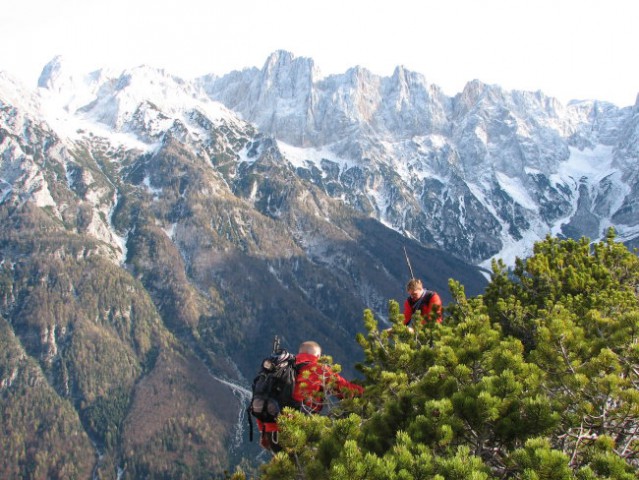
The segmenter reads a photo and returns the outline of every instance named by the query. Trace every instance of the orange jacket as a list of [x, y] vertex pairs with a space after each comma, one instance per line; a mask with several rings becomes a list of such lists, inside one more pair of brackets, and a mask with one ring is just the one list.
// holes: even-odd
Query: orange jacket
[[[423, 302], [420, 309], [423, 318], [426, 320], [430, 319], [431, 312], [434, 307], [437, 314], [437, 322], [441, 324], [443, 319], [442, 314], [442, 300], [436, 292], [432, 292], [432, 295], [428, 303]], [[404, 324], [408, 326], [414, 313], [413, 307], [417, 301], [413, 301], [410, 296], [405, 300], [404, 307], [404, 318], [405, 316]], [[428, 290], [424, 290], [424, 294], [428, 294]]]

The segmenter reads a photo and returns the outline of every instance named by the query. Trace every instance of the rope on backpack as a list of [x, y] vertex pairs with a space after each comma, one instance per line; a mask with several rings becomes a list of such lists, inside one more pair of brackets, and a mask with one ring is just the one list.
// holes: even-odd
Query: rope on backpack
[[252, 443], [253, 439], [253, 424], [251, 420], [251, 411], [250, 406], [249, 406], [246, 411], [247, 413], [247, 419], [249, 426], [249, 439]]

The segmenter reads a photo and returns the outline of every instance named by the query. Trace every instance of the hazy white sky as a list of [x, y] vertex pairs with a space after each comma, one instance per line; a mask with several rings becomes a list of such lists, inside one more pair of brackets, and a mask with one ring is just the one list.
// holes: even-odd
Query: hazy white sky
[[541, 90], [565, 103], [571, 99], [595, 99], [611, 101], [619, 106], [633, 105], [639, 90], [639, 65], [637, 61], [639, 0], [179, 0], [4, 0], [0, 12], [0, 68], [34, 86], [43, 66], [58, 53], [86, 72], [105, 66], [123, 68], [145, 64], [188, 78], [208, 73], [222, 74], [245, 67], [262, 66], [269, 54], [278, 49], [288, 50], [298, 57], [311, 57], [324, 74], [341, 73], [358, 64], [379, 75], [390, 76], [397, 64], [420, 73], [450, 96], [460, 92], [468, 81], [476, 79], [508, 89]]

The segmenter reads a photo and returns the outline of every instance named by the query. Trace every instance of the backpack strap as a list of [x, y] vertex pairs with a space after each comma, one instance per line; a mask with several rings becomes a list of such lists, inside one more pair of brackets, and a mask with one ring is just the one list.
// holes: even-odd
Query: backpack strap
[[295, 369], [296, 373], [299, 373], [302, 368], [310, 364], [312, 362], [308, 361], [304, 361], [306, 362], [300, 362], [300, 363], [295, 365]]
[[[423, 304], [426, 303], [427, 306], [434, 294], [434, 292], [429, 290], [425, 290], [423, 295], [413, 304], [411, 306], [413, 315], [417, 311], [421, 309]], [[411, 318], [407, 325], [409, 325], [412, 320], [412, 315]], [[408, 297], [409, 304], [412, 299]]]
[[251, 418], [251, 406], [249, 406], [246, 411], [247, 413], [247, 418], [249, 426], [249, 439], [252, 443], [253, 439], [253, 424]]

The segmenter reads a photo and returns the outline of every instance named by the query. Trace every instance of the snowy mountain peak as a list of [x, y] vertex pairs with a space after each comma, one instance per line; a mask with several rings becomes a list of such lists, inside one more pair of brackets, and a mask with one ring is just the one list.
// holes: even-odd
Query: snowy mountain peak
[[[613, 210], [625, 201], [629, 212], [637, 213], [631, 200], [622, 200], [622, 192], [630, 192], [638, 177], [629, 166], [636, 165], [636, 136], [629, 109], [620, 109], [604, 102], [581, 102], [566, 106], [539, 91], [512, 91], [474, 79], [466, 84], [462, 92], [449, 99], [437, 86], [429, 85], [423, 76], [398, 65], [391, 77], [379, 77], [359, 65], [316, 82], [295, 83], [298, 78], [290, 67], [292, 56], [280, 52], [269, 65], [279, 64], [278, 76], [268, 70], [268, 88], [251, 73], [221, 78], [207, 85], [207, 92], [268, 133], [292, 147], [313, 147], [306, 160], [320, 158], [312, 166], [332, 178], [327, 162], [343, 166], [336, 180], [358, 178], [360, 182], [352, 197], [332, 182], [325, 186], [402, 233], [445, 249], [446, 244], [463, 257], [478, 262], [503, 253], [511, 262], [515, 255], [524, 256], [535, 240], [551, 232], [572, 236], [586, 235], [592, 238], [603, 235], [607, 225], [615, 225]], [[639, 233], [638, 219], [620, 227], [627, 239]], [[613, 178], [628, 179], [624, 186], [609, 186]], [[605, 171], [598, 175], [587, 165], [599, 164]], [[296, 151], [296, 165], [304, 166], [303, 155]]]
[[38, 87], [44, 89], [55, 92], [57, 96], [63, 95], [67, 97], [70, 97], [79, 90], [93, 89], [107, 78], [114, 76], [113, 72], [107, 69], [101, 69], [88, 73], [72, 63], [67, 61], [63, 56], [58, 55], [46, 64], [42, 71], [38, 80]]
[[486, 104], [493, 105], [497, 103], [501, 103], [504, 97], [501, 87], [484, 83], [479, 80], [475, 79], [466, 84], [461, 93], [457, 95], [458, 101], [458, 105], [463, 106], [464, 110], [467, 112], [473, 109], [477, 109]]
[[289, 68], [294, 63], [298, 64], [301, 63], [308, 63], [313, 64], [312, 59], [302, 57], [296, 58], [291, 52], [284, 50], [277, 50], [269, 55], [264, 65], [263, 70], [268, 71], [280, 70], [283, 68]]
[[345, 74], [345, 76], [349, 83], [354, 86], [366, 84], [379, 81], [380, 77], [369, 70], [362, 66], [358, 65], [348, 69]]
[[[101, 137], [123, 133], [150, 151], [167, 140], [201, 146], [212, 130], [222, 124], [226, 134], [254, 127], [276, 140], [282, 152], [269, 157], [335, 197], [424, 245], [441, 248], [477, 264], [496, 256], [524, 256], [535, 241], [549, 233], [596, 238], [610, 225], [618, 226], [625, 239], [639, 237], [639, 217], [636, 204], [639, 107], [620, 109], [610, 103], [593, 101], [574, 102], [566, 106], [540, 92], [511, 91], [476, 80], [469, 81], [461, 92], [451, 99], [422, 75], [399, 65], [389, 77], [378, 76], [358, 65], [345, 72], [320, 78], [313, 60], [279, 50], [270, 55], [261, 69], [251, 68], [218, 77], [209, 75], [188, 82], [160, 69], [142, 66], [112, 74], [101, 71], [77, 75], [56, 57], [44, 68], [39, 89], [52, 119], [71, 119], [69, 131], [93, 131], [101, 127]], [[245, 150], [240, 147], [227, 157], [252, 165], [265, 142], [258, 142]], [[61, 132], [62, 122], [52, 124]]]
[[262, 95], [268, 97], [275, 95], [280, 98], [292, 98], [305, 95], [309, 91], [311, 86], [320, 75], [318, 69], [316, 69], [312, 59], [303, 57], [296, 57], [289, 52], [281, 50], [270, 55], [261, 71], [261, 85], [260, 87]]
[[410, 85], [413, 84], [424, 85], [428, 84], [423, 74], [409, 70], [403, 65], [399, 65], [395, 67], [395, 68], [391, 77], [394, 82]]
[[9, 84], [9, 77], [0, 73], [0, 99], [11, 105], [20, 107], [15, 116], [16, 122], [24, 122], [25, 113], [32, 119], [44, 120], [69, 147], [77, 140], [90, 141], [92, 137], [100, 138], [112, 144], [114, 148], [132, 149], [139, 152], [154, 151], [168, 132], [175, 137], [176, 132], [183, 131], [183, 139], [190, 135], [199, 135], [203, 128], [211, 128], [211, 125], [224, 123], [232, 128], [243, 123], [236, 114], [208, 97], [201, 84], [195, 81], [186, 81], [163, 70], [143, 65], [117, 72], [109, 69], [102, 69], [87, 73], [76, 69], [59, 56], [52, 59], [43, 69], [37, 90], [32, 92], [13, 81]]
[[38, 87], [45, 88], [51, 88], [56, 81], [56, 79], [60, 76], [63, 69], [63, 65], [64, 61], [62, 56], [58, 55], [46, 64], [43, 69], [38, 80]]

